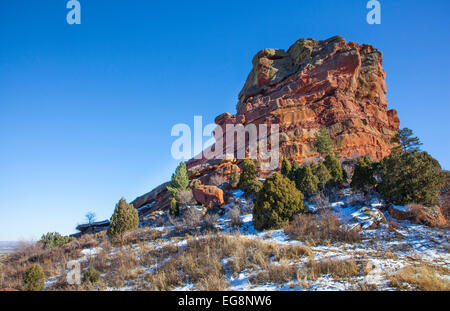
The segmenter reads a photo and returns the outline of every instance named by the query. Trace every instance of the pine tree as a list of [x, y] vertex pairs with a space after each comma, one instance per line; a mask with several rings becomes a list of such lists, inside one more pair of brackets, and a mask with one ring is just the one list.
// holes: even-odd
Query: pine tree
[[362, 190], [366, 191], [371, 187], [375, 186], [376, 182], [374, 175], [374, 165], [372, 161], [369, 156], [365, 156], [358, 158], [354, 168], [354, 172], [351, 183], [351, 187], [357, 190]]
[[291, 221], [294, 215], [304, 211], [303, 195], [295, 186], [294, 182], [290, 181], [289, 179], [278, 173], [275, 173], [265, 180], [263, 187], [259, 193], [253, 211], [254, 226], [258, 230], [277, 228], [281, 228]]
[[420, 146], [423, 145], [418, 137], [414, 136], [413, 135], [413, 131], [408, 128], [404, 128], [399, 131], [399, 132], [393, 139], [394, 144], [395, 143], [399, 143], [401, 147], [404, 151], [420, 151]]
[[31, 267], [26, 270], [24, 278], [24, 289], [28, 291], [41, 291], [44, 289], [45, 283], [45, 276], [42, 267], [38, 264], [33, 264]]
[[114, 213], [111, 218], [110, 222], [110, 226], [106, 234], [114, 241], [118, 241], [122, 239], [124, 233], [129, 230], [139, 227], [139, 218], [137, 210], [130, 204], [128, 204], [124, 198], [121, 198], [119, 202], [116, 205]]
[[172, 176], [171, 181], [169, 186], [167, 186], [167, 190], [170, 192], [171, 196], [176, 198], [177, 200], [180, 191], [188, 190], [189, 182], [188, 174], [185, 162], [181, 162], [177, 168]]
[[324, 164], [327, 168], [332, 176], [332, 180], [331, 180], [334, 184], [338, 184], [344, 181], [344, 174], [343, 169], [341, 164], [334, 154], [335, 153], [329, 153], [325, 158]]
[[333, 142], [330, 137], [329, 133], [325, 126], [322, 126], [320, 130], [315, 136], [314, 146], [319, 153], [319, 154], [323, 156], [332, 153], [333, 149]]
[[333, 178], [332, 177], [328, 169], [324, 164], [323, 162], [320, 162], [316, 169], [314, 171], [315, 176], [317, 176], [318, 180], [318, 185], [321, 190], [324, 190], [329, 181]]
[[298, 189], [307, 197], [309, 197], [316, 192], [317, 192], [318, 188], [318, 184], [319, 182], [318, 178], [314, 175], [310, 165], [306, 165], [300, 172], [298, 176], [298, 180], [296, 184], [297, 186], [298, 184]]
[[291, 165], [287, 159], [288, 158], [283, 158], [282, 163], [281, 170], [281, 174], [286, 177], [289, 177], [289, 175], [291, 171]]

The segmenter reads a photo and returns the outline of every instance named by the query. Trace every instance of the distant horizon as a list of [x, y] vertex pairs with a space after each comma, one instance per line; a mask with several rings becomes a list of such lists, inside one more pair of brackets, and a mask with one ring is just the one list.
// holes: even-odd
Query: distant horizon
[[182, 1], [166, 3], [80, 0], [82, 13], [81, 25], [68, 25], [66, 2], [29, 2], [26, 6], [16, 1], [0, 2], [0, 86], [0, 170], [2, 177], [0, 184], [0, 241], [38, 241], [43, 233], [56, 232], [66, 235], [74, 233], [76, 225], [83, 223], [87, 212], [95, 212], [97, 221], [109, 219], [117, 202], [123, 196], [129, 202], [169, 180], [179, 162], [171, 157], [171, 128], [178, 123], [193, 124], [194, 116], [201, 115], [205, 123], [213, 123], [215, 117], [227, 111], [234, 114], [238, 96], [252, 67], [252, 58], [261, 49], [272, 48], [286, 49], [301, 37], [322, 40], [338, 35], [356, 43], [372, 45], [383, 53], [383, 67], [386, 72], [388, 109], [397, 109], [402, 127], [410, 127], [423, 143], [422, 148], [438, 160], [444, 169], [450, 169], [450, 147], [444, 136], [450, 129], [447, 118], [450, 113], [450, 84], [449, 65], [444, 61], [450, 53], [448, 37], [450, 2], [441, 0], [425, 2], [406, 0], [392, 1], [380, 0], [382, 13], [381, 25], [369, 25], [366, 20], [367, 10], [365, 0], [340, 1], [322, 0], [312, 1], [286, 1], [281, 5], [268, 1], [231, 1], [224, 3], [201, 1], [187, 3]]

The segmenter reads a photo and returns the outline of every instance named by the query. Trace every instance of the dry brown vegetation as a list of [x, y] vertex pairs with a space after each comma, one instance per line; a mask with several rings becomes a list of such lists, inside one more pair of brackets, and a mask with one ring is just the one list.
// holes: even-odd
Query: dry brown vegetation
[[324, 213], [318, 216], [307, 214], [300, 214], [296, 216], [289, 226], [285, 229], [285, 233], [292, 239], [309, 242], [311, 245], [326, 244], [336, 242], [342, 242], [349, 243], [360, 242], [361, 240], [360, 234], [356, 231], [352, 230], [348, 230], [342, 226], [337, 216], [329, 213]]
[[278, 246], [273, 243], [264, 242], [245, 238], [238, 235], [233, 236], [219, 234], [205, 237], [190, 239], [184, 248], [155, 270], [155, 272], [146, 276], [146, 280], [150, 282], [149, 289], [158, 290], [169, 290], [187, 283], [194, 284], [196, 289], [205, 290], [225, 290], [228, 286], [225, 276], [227, 272], [236, 275], [245, 270], [276, 269], [275, 264], [271, 263], [271, 258], [275, 261], [292, 260], [300, 260], [303, 256], [313, 256], [312, 250], [304, 246]]
[[449, 277], [450, 273], [450, 270], [446, 268], [433, 266], [425, 263], [423, 263], [416, 265], [410, 265], [403, 268], [399, 272], [388, 275], [391, 285], [402, 290], [410, 290], [433, 291], [450, 291], [450, 281], [447, 279], [440, 276], [441, 273]]

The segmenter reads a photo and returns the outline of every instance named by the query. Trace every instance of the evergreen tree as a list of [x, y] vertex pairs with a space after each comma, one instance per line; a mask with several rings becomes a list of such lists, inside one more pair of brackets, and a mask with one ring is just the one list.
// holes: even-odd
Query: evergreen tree
[[324, 190], [329, 181], [333, 178], [332, 177], [328, 169], [324, 164], [323, 162], [320, 162], [316, 169], [314, 171], [315, 176], [317, 176], [318, 180], [318, 187], [322, 190]]
[[376, 182], [374, 175], [374, 166], [373, 162], [369, 156], [365, 156], [358, 158], [354, 168], [354, 172], [351, 183], [351, 187], [357, 190], [362, 190], [366, 191], [371, 187], [375, 186]]
[[315, 135], [314, 146], [319, 153], [319, 154], [323, 156], [332, 153], [333, 149], [333, 142], [330, 137], [329, 133], [326, 127], [322, 126], [319, 132]]
[[234, 170], [231, 175], [230, 178], [230, 185], [232, 188], [236, 188], [237, 187], [239, 182], [239, 178], [240, 178], [238, 170]]
[[253, 210], [253, 215], [254, 225], [257, 230], [280, 228], [286, 225], [293, 217], [297, 213], [303, 212], [304, 208], [303, 203], [303, 194], [296, 188], [294, 183], [279, 173], [275, 173], [265, 180], [262, 190], [258, 194], [255, 206]]
[[241, 173], [238, 185], [238, 188], [244, 190], [249, 182], [250, 182], [256, 179], [256, 169], [255, 165], [253, 161], [249, 159], [245, 159], [243, 164]]
[[297, 161], [294, 160], [290, 171], [289, 178], [290, 180], [295, 182], [296, 180], [297, 175], [299, 171], [300, 167]]
[[119, 202], [116, 204], [114, 213], [111, 218], [110, 222], [110, 226], [108, 229], [107, 234], [113, 241], [117, 241], [122, 239], [124, 233], [129, 230], [139, 227], [139, 220], [138, 211], [134, 208], [132, 204], [128, 204], [124, 198], [121, 198]]
[[309, 197], [316, 192], [317, 192], [318, 188], [318, 184], [319, 182], [318, 178], [314, 175], [310, 165], [306, 165], [300, 172], [298, 176], [298, 180], [296, 184], [297, 186], [298, 184], [298, 189], [307, 197]]
[[405, 151], [420, 151], [420, 146], [423, 145], [418, 137], [414, 136], [413, 135], [413, 131], [408, 128], [404, 128], [399, 131], [399, 133], [393, 138], [393, 142], [398, 143], [400, 144], [401, 148]]
[[189, 183], [188, 173], [187, 170], [185, 162], [181, 162], [172, 176], [171, 181], [169, 186], [167, 186], [167, 190], [170, 192], [171, 196], [176, 198], [177, 199], [178, 199], [179, 193], [180, 191], [184, 191], [188, 189]]
[[438, 191], [441, 190], [445, 182], [445, 178], [438, 161], [431, 157], [428, 153], [415, 150], [409, 151], [394, 150], [389, 156], [383, 159], [380, 166], [380, 171], [381, 181], [377, 188], [386, 201], [398, 205], [404, 205], [410, 203], [417, 203], [430, 206], [439, 204]]
[[169, 211], [170, 215], [174, 216], [178, 216], [179, 214], [179, 209], [178, 204], [175, 198], [172, 197], [170, 200], [170, 202]]
[[326, 166], [330, 173], [332, 177], [331, 181], [335, 184], [338, 184], [344, 181], [344, 174], [343, 169], [341, 164], [334, 154], [335, 153], [329, 153], [325, 158], [324, 165]]
[[287, 159], [288, 158], [283, 158], [282, 163], [281, 170], [281, 174], [286, 177], [289, 177], [291, 170], [291, 165]]
[[41, 291], [44, 289], [45, 283], [45, 276], [42, 267], [38, 264], [33, 264], [31, 267], [26, 270], [24, 278], [24, 289], [28, 291]]

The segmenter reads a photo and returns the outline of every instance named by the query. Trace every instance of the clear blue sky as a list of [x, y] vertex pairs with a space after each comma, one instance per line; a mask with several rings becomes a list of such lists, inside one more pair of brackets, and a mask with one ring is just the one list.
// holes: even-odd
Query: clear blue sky
[[372, 44], [384, 53], [384, 66], [387, 76], [389, 106], [398, 110], [402, 127], [411, 127], [424, 143], [423, 147], [439, 160], [445, 168], [450, 169], [450, 150], [447, 136], [450, 132], [449, 21], [450, 1], [380, 0], [382, 7], [382, 25], [366, 24], [366, 0], [264, 1], [130, 1], [80, 0], [82, 8], [82, 25], [66, 24], [66, 0], [53, 1], [39, 0], [31, 1], [1, 0], [0, 5], [0, 240], [36, 239], [46, 231], [58, 231], [65, 234], [74, 232], [75, 225], [82, 222], [87, 211], [94, 211], [100, 220], [109, 218], [117, 201], [123, 196], [130, 201], [168, 179], [178, 163], [170, 155], [172, 125], [179, 123], [193, 124], [193, 115], [202, 115], [205, 122], [213, 122], [215, 116], [226, 111], [234, 113], [237, 96], [251, 68], [251, 58], [262, 48], [287, 48], [299, 38], [306, 37], [324, 39], [341, 34], [349, 41]]

